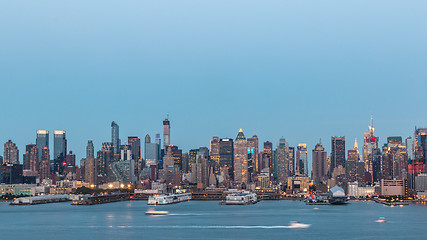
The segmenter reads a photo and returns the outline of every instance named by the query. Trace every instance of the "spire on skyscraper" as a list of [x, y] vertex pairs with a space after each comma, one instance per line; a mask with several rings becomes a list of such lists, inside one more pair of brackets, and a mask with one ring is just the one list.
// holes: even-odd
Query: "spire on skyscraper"
[[357, 151], [358, 155], [359, 153], [358, 146], [357, 139], [358, 138], [355, 138], [354, 147], [353, 149]]

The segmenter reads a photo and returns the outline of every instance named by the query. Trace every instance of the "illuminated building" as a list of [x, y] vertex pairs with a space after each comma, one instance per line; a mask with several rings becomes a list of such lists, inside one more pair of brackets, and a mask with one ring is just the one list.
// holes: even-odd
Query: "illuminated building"
[[84, 160], [85, 172], [84, 177], [85, 175], [85, 182], [89, 183], [91, 185], [97, 185], [97, 175], [98, 177], [97, 168], [97, 162], [95, 158], [93, 157], [89, 157]]
[[296, 159], [295, 170], [296, 174], [309, 176], [308, 175], [308, 163], [307, 152], [307, 148], [306, 144], [299, 144], [297, 147], [296, 155]]
[[247, 183], [249, 179], [248, 172], [247, 145], [247, 141], [243, 133], [242, 129], [240, 129], [238, 134], [234, 143], [234, 180], [240, 183]]
[[10, 140], [8, 140], [4, 145], [4, 151], [3, 160], [3, 164], [19, 164], [19, 151], [15, 143], [14, 143]]
[[233, 139], [227, 138], [223, 138], [225, 139], [220, 139], [220, 165], [221, 169], [227, 170], [224, 172], [228, 172], [229, 177], [234, 180], [234, 144]]
[[159, 147], [157, 143], [151, 143], [151, 139], [149, 134], [147, 134], [145, 138], [145, 145], [144, 152], [145, 164], [147, 168], [151, 168], [149, 167], [153, 165], [157, 167], [159, 154], [158, 151], [159, 151]]
[[67, 152], [67, 147], [66, 132], [62, 130], [55, 130], [54, 133], [54, 172], [59, 174], [62, 175], [63, 168], [65, 164], [65, 156]]
[[[35, 172], [37, 172], [38, 159], [38, 155], [37, 148], [35, 144], [30, 144], [26, 145], [26, 150], [24, 155], [23, 156], [23, 169], [26, 170], [31, 170]], [[33, 170], [32, 167], [32, 162], [33, 164]]]
[[248, 154], [248, 158], [249, 174], [258, 173], [262, 170], [260, 168], [259, 155], [259, 141], [257, 136], [255, 135], [253, 135], [253, 137], [247, 139]]
[[289, 150], [287, 162], [287, 171], [289, 175], [287, 176], [291, 176], [295, 175], [295, 149], [294, 147], [290, 147], [288, 148]]
[[274, 156], [275, 166], [274, 174], [275, 172], [275, 178], [278, 182], [283, 184], [287, 183], [287, 179], [290, 175], [289, 168], [289, 162], [288, 164], [289, 156], [289, 148], [288, 144], [284, 138], [281, 138], [277, 144], [277, 145]]
[[139, 138], [135, 136], [130, 136], [132, 137], [128, 137], [128, 145], [130, 145], [131, 153], [131, 158], [136, 161], [138, 161], [141, 157], [141, 145], [140, 140]]
[[375, 130], [373, 126], [373, 119], [371, 115], [371, 124], [369, 127], [369, 131], [364, 133], [363, 157], [363, 158], [365, 165], [365, 170], [370, 176], [370, 181], [374, 180], [373, 179], [372, 176], [374, 175], [373, 171], [374, 169], [373, 165], [374, 155], [373, 156], [374, 149], [378, 148], [378, 144], [379, 138], [375, 136]]
[[42, 150], [42, 151], [39, 168], [39, 172], [40, 178], [41, 180], [46, 179], [48, 179], [50, 176], [50, 157], [49, 150], [48, 146], [45, 146]]
[[220, 160], [220, 142], [219, 137], [214, 136], [212, 140], [210, 142], [210, 159], [214, 162], [216, 167], [215, 172], [217, 174], [219, 174]]

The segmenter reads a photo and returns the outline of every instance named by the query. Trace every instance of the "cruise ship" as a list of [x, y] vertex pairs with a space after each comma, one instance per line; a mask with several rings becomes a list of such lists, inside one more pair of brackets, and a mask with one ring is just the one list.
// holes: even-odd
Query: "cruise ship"
[[191, 193], [176, 193], [172, 194], [168, 194], [156, 195], [149, 196], [148, 201], [148, 205], [164, 205], [182, 202], [191, 200]]
[[258, 201], [256, 193], [251, 192], [247, 191], [240, 191], [242, 192], [232, 193], [226, 196], [226, 200], [222, 202], [219, 203], [222, 205], [245, 205], [254, 204], [258, 202]]

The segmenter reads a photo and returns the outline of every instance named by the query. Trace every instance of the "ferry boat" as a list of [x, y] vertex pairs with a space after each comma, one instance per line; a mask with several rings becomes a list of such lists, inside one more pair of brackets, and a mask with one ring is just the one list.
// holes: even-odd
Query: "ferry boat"
[[191, 200], [191, 193], [177, 193], [173, 194], [169, 194], [155, 195], [149, 196], [147, 205], [164, 205], [182, 202]]
[[219, 203], [222, 205], [245, 205], [254, 204], [258, 202], [258, 201], [256, 193], [251, 192], [247, 191], [243, 191], [241, 192], [233, 193], [226, 196], [226, 200]]

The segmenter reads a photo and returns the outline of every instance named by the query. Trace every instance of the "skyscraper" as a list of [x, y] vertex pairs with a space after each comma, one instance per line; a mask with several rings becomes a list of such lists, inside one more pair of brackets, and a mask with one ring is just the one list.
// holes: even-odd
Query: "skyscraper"
[[219, 142], [220, 148], [220, 165], [221, 169], [225, 169], [231, 179], [234, 179], [234, 146], [233, 139], [227, 138], [223, 138], [225, 139], [220, 139], [220, 144]]
[[[37, 148], [35, 144], [30, 144], [26, 145], [26, 150], [24, 155], [23, 156], [23, 169], [26, 170], [32, 170], [31, 167], [31, 157], [35, 158], [30, 154], [33, 152], [37, 155], [35, 156], [36, 164], [37, 164], [38, 154], [37, 152]], [[35, 150], [35, 151], [33, 150], [34, 148]]]
[[295, 175], [295, 149], [294, 147], [290, 147], [288, 148], [289, 150], [287, 162], [287, 170], [289, 175], [287, 176], [291, 176]]
[[414, 153], [417, 157], [414, 156], [413, 164], [412, 164], [414, 169], [419, 169], [414, 172], [427, 172], [426, 166], [427, 166], [427, 136], [427, 128], [415, 128], [414, 137]]
[[159, 152], [158, 154], [159, 148], [158, 143], [151, 143], [151, 138], [149, 134], [148, 133], [145, 137], [145, 149], [144, 153], [145, 163], [146, 167], [149, 168], [153, 165], [157, 166], [158, 162]]
[[40, 176], [40, 179], [48, 179], [50, 176], [50, 157], [49, 150], [48, 146], [44, 146], [43, 150], [42, 148], [42, 153], [40, 161], [40, 168], [39, 166], [40, 172], [39, 171]]
[[297, 146], [296, 159], [296, 173], [308, 176], [308, 164], [307, 149], [307, 145], [303, 143], [302, 143]]
[[15, 143], [14, 143], [10, 140], [4, 144], [4, 151], [3, 160], [3, 164], [19, 164], [19, 151]]
[[86, 149], [86, 158], [93, 157], [94, 157], [94, 147], [93, 142], [92, 140], [88, 140], [87, 146]]
[[170, 121], [168, 119], [168, 114], [166, 118], [163, 122], [163, 145], [164, 149], [168, 149], [166, 148], [171, 145], [170, 138]]
[[218, 164], [219, 166], [220, 162], [220, 144], [219, 137], [215, 136], [214, 136], [212, 140], [210, 142], [210, 156], [211, 160]]
[[234, 167], [235, 181], [239, 182], [240, 183], [247, 183], [249, 179], [248, 172], [247, 145], [247, 141], [243, 133], [242, 129], [240, 129], [235, 141], [234, 146]]
[[139, 138], [135, 136], [130, 136], [132, 137], [128, 137], [128, 144], [130, 145], [131, 149], [132, 159], [136, 161], [137, 163], [141, 157], [141, 142]]
[[62, 174], [63, 167], [65, 162], [65, 158], [67, 151], [67, 147], [66, 132], [62, 130], [55, 130], [54, 133], [54, 172], [56, 172], [60, 174]]
[[255, 173], [259, 173], [261, 171], [260, 167], [259, 156], [259, 141], [257, 135], [253, 135], [253, 137], [247, 139], [248, 149], [248, 160], [249, 168], [253, 170], [249, 170], [251, 174]]
[[275, 178], [278, 182], [283, 184], [287, 183], [287, 179], [290, 175], [289, 168], [289, 146], [285, 139], [281, 138], [277, 144], [277, 145], [274, 156], [275, 168]]
[[331, 177], [334, 170], [334, 169], [341, 165], [341, 166], [345, 168], [345, 136], [341, 137], [332, 136], [331, 139], [331, 152], [330, 159], [331, 163], [330, 164], [329, 174]]
[[263, 165], [268, 167], [269, 169], [270, 175], [270, 179], [273, 179], [274, 177], [274, 170], [275, 166], [273, 156], [273, 146], [272, 142], [266, 141], [264, 144]]
[[327, 178], [328, 169], [327, 154], [324, 148], [321, 144], [322, 143], [318, 143], [315, 147], [312, 152], [312, 178], [315, 183], [319, 183], [326, 178]]
[[120, 147], [119, 130], [119, 125], [115, 122], [113, 121], [111, 124], [111, 141], [113, 149], [113, 153], [116, 154], [118, 154], [120, 151]]
[[371, 115], [371, 124], [369, 127], [369, 131], [364, 133], [363, 157], [363, 159], [365, 163], [365, 169], [366, 173], [370, 175], [371, 182], [373, 179], [374, 172], [373, 161], [374, 157], [373, 155], [374, 149], [378, 148], [378, 144], [379, 138], [375, 136], [375, 130], [373, 126], [373, 119]]
[[44, 147], [46, 146], [49, 151], [49, 131], [45, 130], [37, 130], [36, 147], [37, 145], [38, 153], [38, 161], [41, 161], [41, 157]]

